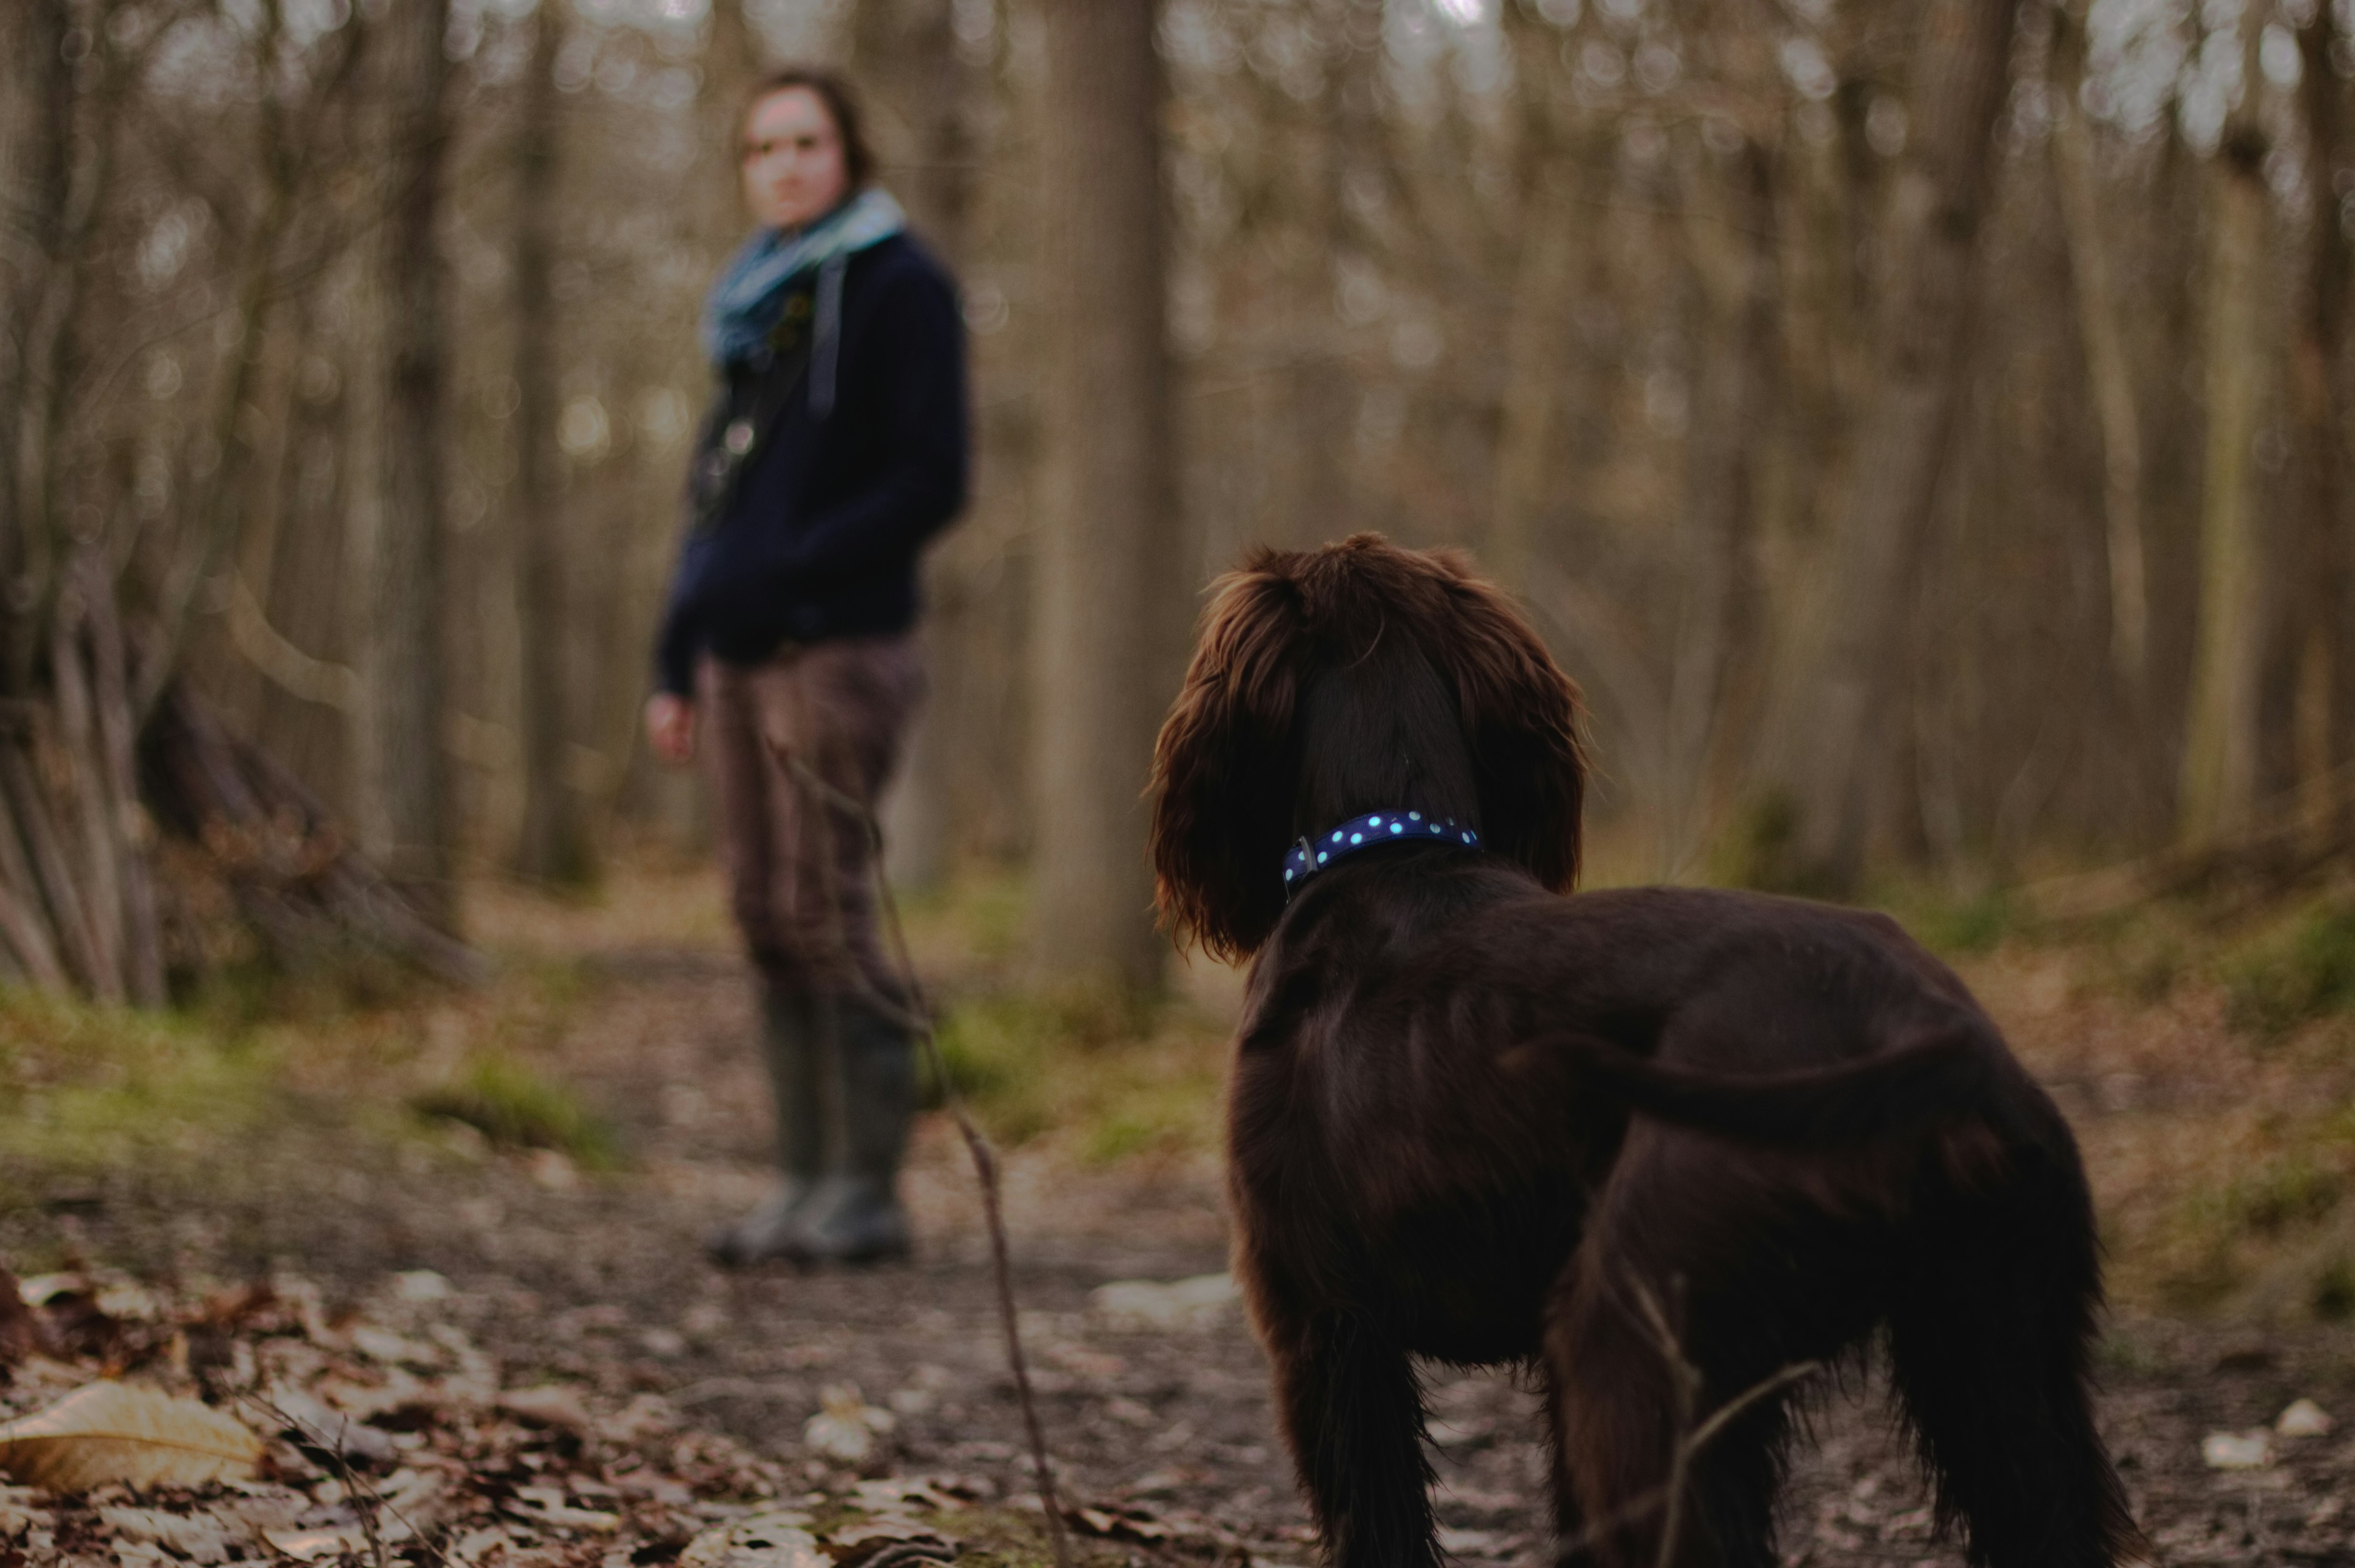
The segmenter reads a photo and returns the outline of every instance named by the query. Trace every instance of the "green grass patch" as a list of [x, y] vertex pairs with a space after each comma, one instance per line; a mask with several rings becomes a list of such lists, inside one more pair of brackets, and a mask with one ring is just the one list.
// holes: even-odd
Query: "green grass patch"
[[[2309, 1244], [2355, 1191], [2355, 1102], [2308, 1121], [2275, 1131], [2274, 1146], [2228, 1179], [2193, 1190], [2185, 1197], [2157, 1243], [2160, 1262], [2157, 1276], [2162, 1295], [2172, 1307], [2202, 1311], [2224, 1302], [2250, 1279], [2251, 1265], [2280, 1243]], [[2326, 1261], [2308, 1293], [2308, 1304], [2320, 1317], [2355, 1309], [2355, 1267], [2342, 1258]]]
[[946, 948], [993, 967], [1019, 958], [1026, 944], [1029, 886], [1027, 876], [1018, 868], [980, 863], [962, 869], [937, 886], [899, 893], [899, 905], [911, 939], [920, 952]]
[[225, 1030], [202, 1014], [135, 1012], [26, 989], [0, 987], [0, 1146], [20, 1171], [85, 1171], [144, 1158], [192, 1152], [250, 1128], [270, 1115], [277, 1100], [275, 1079], [281, 1058], [275, 1045], [260, 1036]]
[[1826, 891], [1802, 863], [1799, 846], [1800, 807], [1789, 791], [1767, 788], [1743, 802], [1732, 814], [1726, 827], [1711, 847], [1706, 861], [1709, 880], [1719, 885], [1780, 893], [1815, 895]]
[[948, 1075], [991, 1136], [1014, 1146], [1050, 1133], [1069, 1136], [1082, 1157], [1107, 1163], [1143, 1154], [1205, 1148], [1214, 1141], [1224, 1030], [1174, 1004], [1156, 1005], [1111, 990], [1089, 988], [1054, 992], [1010, 991], [974, 997], [951, 1008], [940, 1025], [939, 1043]]
[[1954, 955], [1976, 956], [1992, 952], [2019, 929], [2020, 923], [2012, 900], [2003, 890], [1996, 889], [1966, 895], [1920, 900], [1899, 915], [1918, 940], [1934, 951]]
[[409, 1105], [421, 1115], [453, 1120], [475, 1128], [496, 1147], [557, 1150], [588, 1169], [611, 1169], [621, 1164], [619, 1141], [612, 1125], [584, 1107], [566, 1087], [546, 1077], [527, 1063], [505, 1053], [487, 1052], [475, 1055], [448, 1082], [412, 1095]]
[[2259, 933], [2219, 959], [2218, 973], [2225, 992], [2229, 1019], [2234, 1027], [2265, 1040], [2280, 1039], [2308, 1020], [2355, 1008], [2355, 898], [2342, 894], [2306, 907]]

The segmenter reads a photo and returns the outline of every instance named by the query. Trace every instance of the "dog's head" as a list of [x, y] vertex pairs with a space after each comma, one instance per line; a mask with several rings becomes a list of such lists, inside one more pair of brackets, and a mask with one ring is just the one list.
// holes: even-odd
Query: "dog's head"
[[1156, 743], [1152, 845], [1160, 908], [1174, 930], [1223, 956], [1243, 957], [1263, 944], [1284, 909], [1282, 858], [1294, 841], [1360, 813], [1409, 809], [1471, 823], [1487, 849], [1520, 862], [1549, 888], [1566, 891], [1576, 880], [1584, 771], [1580, 694], [1511, 603], [1452, 550], [1407, 551], [1368, 533], [1313, 552], [1263, 550], [1217, 583], [1184, 684]]

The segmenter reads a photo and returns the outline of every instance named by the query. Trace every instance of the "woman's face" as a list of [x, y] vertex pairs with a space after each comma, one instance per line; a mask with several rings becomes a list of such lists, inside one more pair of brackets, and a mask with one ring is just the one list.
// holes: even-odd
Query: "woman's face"
[[840, 133], [822, 98], [807, 88], [794, 87], [768, 94], [753, 104], [745, 123], [741, 171], [747, 203], [757, 221], [765, 227], [796, 229], [830, 211], [847, 195], [847, 173]]

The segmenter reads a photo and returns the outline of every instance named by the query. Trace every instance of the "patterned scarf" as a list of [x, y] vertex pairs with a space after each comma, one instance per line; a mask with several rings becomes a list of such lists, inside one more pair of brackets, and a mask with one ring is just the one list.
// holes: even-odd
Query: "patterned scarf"
[[762, 347], [777, 320], [789, 285], [804, 274], [869, 247], [905, 229], [905, 213], [887, 192], [870, 187], [800, 232], [762, 229], [741, 246], [707, 295], [699, 328], [707, 354], [717, 369], [749, 359]]

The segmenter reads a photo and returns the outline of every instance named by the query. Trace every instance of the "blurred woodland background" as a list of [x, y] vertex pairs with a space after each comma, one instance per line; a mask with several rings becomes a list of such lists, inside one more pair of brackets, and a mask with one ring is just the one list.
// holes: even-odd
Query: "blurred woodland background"
[[964, 282], [982, 454], [975, 506], [930, 561], [932, 699], [892, 815], [892, 870], [911, 886], [981, 863], [1029, 867], [1032, 962], [1050, 973], [1156, 973], [1137, 795], [1204, 582], [1254, 544], [1309, 545], [1359, 528], [1466, 548], [1526, 601], [1595, 708], [1602, 873], [1854, 893], [1892, 866], [1973, 889], [2126, 864], [2137, 878], [2067, 884], [2090, 904], [2225, 869], [2293, 880], [2343, 859], [2355, 830], [2355, 522], [2347, 419], [2355, 8], [2334, 0], [11, 0], [0, 11], [0, 974], [142, 1002], [218, 950], [231, 906], [273, 951], [363, 936], [460, 973], [453, 879], [468, 867], [581, 887], [610, 855], [701, 840], [698, 781], [657, 771], [636, 739], [651, 629], [677, 542], [680, 471], [708, 388], [691, 325], [709, 278], [741, 234], [733, 134], [745, 85], [777, 58], [842, 60], [867, 91], [887, 184]]
[[[908, 1183], [922, 1247], [912, 1273], [721, 1274], [696, 1239], [771, 1191], [772, 1127], [700, 778], [655, 766], [639, 736], [687, 455], [709, 386], [693, 326], [708, 282], [744, 233], [735, 134], [746, 89], [774, 60], [837, 62], [863, 87], [884, 181], [963, 283], [979, 442], [973, 507], [928, 560], [931, 699], [886, 822], [947, 1084], [1005, 1148], [1025, 1325], [1040, 1317], [1049, 1433], [1081, 1485], [1168, 1498], [1272, 1540], [1300, 1526], [1245, 1328], [1082, 1343], [1094, 1284], [1200, 1276], [1222, 1257], [1219, 1104], [1240, 980], [1154, 931], [1140, 791], [1207, 583], [1256, 544], [1311, 545], [1360, 529], [1465, 549], [1521, 599], [1593, 707], [1588, 880], [1741, 884], [1882, 903], [1955, 965], [2077, 1130], [2110, 1258], [2105, 1415], [2164, 1560], [2287, 1564], [2355, 1552], [2355, 1447], [2260, 1431], [2301, 1403], [2355, 1410], [2355, 0], [0, 0], [0, 1257], [22, 1275], [111, 1263], [183, 1283], [302, 1275], [467, 1324], [513, 1369], [676, 1399], [698, 1422], [793, 1460], [851, 1375], [897, 1413], [899, 1455], [1025, 1489], [979, 1214], [949, 1119], [919, 1118]], [[1793, 1552], [1832, 1565], [1919, 1560], [1931, 1520], [1894, 1436], [1832, 1433], [1801, 1477]], [[1441, 1456], [1470, 1563], [1526, 1559], [1548, 1462], [1535, 1444], [1483, 1436]], [[1521, 1431], [1520, 1393], [1439, 1379], [1436, 1432]], [[2275, 1467], [2207, 1456], [2219, 1434]]]

